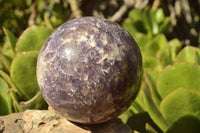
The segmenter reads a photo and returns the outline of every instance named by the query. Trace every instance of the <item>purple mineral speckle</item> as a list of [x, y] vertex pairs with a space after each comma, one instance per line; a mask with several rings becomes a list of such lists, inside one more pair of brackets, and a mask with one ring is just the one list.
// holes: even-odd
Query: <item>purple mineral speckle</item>
[[84, 18], [75, 19], [65, 23], [56, 29], [45, 42], [39, 54], [37, 65], [37, 77], [39, 86], [44, 97], [48, 104], [55, 110], [71, 121], [88, 124], [104, 122], [116, 117], [128, 108], [138, 93], [142, 76], [142, 59], [140, 51], [136, 43], [129, 33], [116, 23], [101, 18], [93, 17], [82, 17]]

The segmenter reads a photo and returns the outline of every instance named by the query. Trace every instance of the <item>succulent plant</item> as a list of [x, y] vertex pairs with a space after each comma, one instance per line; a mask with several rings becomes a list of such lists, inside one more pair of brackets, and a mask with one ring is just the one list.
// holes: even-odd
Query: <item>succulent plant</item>
[[102, 18], [92, 17], [82, 17], [84, 18], [75, 19], [65, 23], [56, 29], [46, 41], [41, 50], [38, 58], [37, 69], [37, 76], [39, 85], [42, 93], [47, 102], [57, 111], [63, 115], [69, 120], [82, 123], [99, 123], [104, 122], [118, 116], [120, 114], [127, 109], [136, 96], [139, 89], [142, 76], [142, 59], [139, 48], [131, 36], [121, 27], [115, 23]]
[[[171, 40], [166, 36], [170, 22], [168, 17], [164, 16], [162, 9], [154, 10], [147, 8], [143, 11], [134, 9], [129, 12], [128, 17], [122, 24], [125, 29], [131, 34], [136, 41], [141, 51], [143, 59], [144, 76], [140, 90], [136, 98], [127, 111], [123, 113], [120, 117], [130, 128], [139, 132], [147, 132], [152, 133], [163, 132], [172, 133], [170, 132], [193, 133], [200, 132], [199, 125], [200, 121], [199, 112], [199, 87], [199, 76], [200, 52], [199, 48], [190, 46], [183, 47], [180, 41], [176, 38]], [[4, 115], [28, 109], [45, 109], [47, 106], [40, 93], [36, 77], [36, 63], [39, 52], [44, 42], [51, 33], [53, 27], [47, 17], [45, 17], [45, 23], [47, 27], [35, 26], [28, 27], [18, 39], [11, 32], [4, 28], [7, 40], [0, 49], [0, 115]]]
[[46, 39], [52, 31], [48, 28], [39, 26], [31, 26], [23, 32], [23, 34], [17, 39], [8, 29], [4, 28], [5, 33], [8, 41], [1, 50], [0, 71], [0, 82], [1, 86], [0, 91], [0, 101], [2, 106], [0, 110], [0, 114], [3, 115], [9, 114], [13, 112], [23, 111], [24, 110], [33, 108], [34, 109], [38, 109], [47, 108], [47, 105], [39, 91], [39, 89], [36, 77], [36, 68], [37, 58], [42, 45]]
[[[199, 64], [200, 58], [200, 50], [197, 48], [191, 46], [187, 46], [176, 55], [174, 61], [171, 60], [172, 63], [165, 66], [161, 64], [165, 62], [159, 62], [160, 68], [152, 68], [144, 69], [144, 79], [138, 96], [128, 111], [121, 115], [122, 120], [130, 126], [132, 127], [134, 120], [130, 118], [144, 117], [141, 123], [146, 124], [145, 131], [153, 132], [152, 129], [161, 132], [178, 132], [189, 131], [193, 132], [200, 131], [199, 127], [197, 126], [200, 121], [200, 104], [199, 100], [200, 96], [200, 83], [199, 79], [200, 75], [200, 68]], [[169, 46], [167, 50], [171, 51]], [[142, 130], [141, 128], [136, 130]]]
[[[200, 122], [200, 114], [199, 109], [200, 105], [199, 98], [200, 87], [199, 74], [200, 69], [199, 64], [200, 58], [200, 51], [197, 47], [187, 46], [182, 49], [182, 43], [177, 39], [168, 40], [163, 32], [168, 30], [168, 17], [163, 16], [162, 10], [160, 9], [154, 11], [148, 10], [145, 13], [134, 9], [129, 12], [129, 18], [123, 22], [123, 26], [130, 32], [140, 47], [143, 59], [144, 73], [144, 77], [139, 94], [128, 110], [119, 117], [134, 130], [142, 132], [149, 132], [153, 133], [162, 132], [180, 132], [185, 133], [189, 132], [193, 133], [200, 132], [199, 124]], [[159, 21], [156, 21], [156, 16], [160, 16]], [[145, 17], [149, 13], [152, 17]], [[159, 32], [153, 33], [154, 30]], [[139, 24], [143, 26], [136, 26]], [[166, 30], [159, 30], [164, 28]]]

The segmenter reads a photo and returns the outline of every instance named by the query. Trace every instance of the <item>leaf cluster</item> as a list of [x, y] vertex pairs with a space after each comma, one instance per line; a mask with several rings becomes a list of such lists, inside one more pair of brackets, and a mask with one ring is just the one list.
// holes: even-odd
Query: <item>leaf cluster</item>
[[[200, 132], [199, 124], [200, 124], [200, 61], [200, 48], [189, 46], [182, 48], [181, 42], [177, 39], [167, 40], [165, 33], [167, 31], [169, 22], [168, 17], [165, 17], [161, 9], [153, 11], [148, 9], [144, 12], [135, 9], [130, 11], [128, 19], [122, 24], [136, 40], [141, 50], [143, 58], [144, 76], [142, 83], [141, 89], [136, 99], [125, 113], [119, 117], [130, 127], [135, 130], [142, 132], [157, 133], [155, 132], [179, 133], [177, 132], [186, 133], [195, 133]], [[155, 18], [159, 15], [158, 19]], [[144, 17], [146, 16], [152, 16], [150, 17]]]
[[[0, 52], [0, 58], [1, 56], [0, 65], [0, 103], [1, 101], [0, 115], [4, 115], [9, 114], [13, 112], [17, 112], [22, 111], [28, 109], [46, 109], [47, 105], [40, 93], [37, 81], [36, 74], [36, 68], [37, 58], [40, 50], [43, 44], [52, 31], [52, 29], [45, 27], [33, 25], [25, 30], [20, 36], [21, 37], [17, 38], [8, 30], [4, 27], [4, 32], [6, 35], [7, 41], [4, 45]], [[47, 19], [46, 21], [50, 27], [50, 23]]]
[[[165, 15], [163, 8], [152, 9], [148, 7], [142, 9], [131, 9], [126, 19], [122, 19], [122, 26], [131, 34], [138, 44], [142, 52], [144, 72], [144, 76], [139, 94], [128, 110], [120, 116], [123, 122], [127, 124], [131, 128], [140, 132], [148, 132], [150, 133], [163, 132], [172, 133], [170, 132], [193, 133], [200, 132], [200, 72], [200, 51], [197, 44], [193, 44], [198, 47], [188, 46], [184, 46], [182, 41], [176, 38], [172, 38], [168, 36], [171, 23], [170, 17]], [[0, 15], [4, 20], [1, 21], [5, 28], [0, 33], [0, 35], [5, 34], [4, 42], [0, 50], [0, 115], [5, 115], [29, 109], [46, 109], [47, 105], [40, 94], [36, 76], [36, 67], [37, 57], [41, 47], [54, 28], [64, 22], [69, 13], [68, 7], [65, 1], [59, 1], [49, 0], [51, 1], [37, 0], [33, 4], [31, 0], [27, 0], [23, 6], [24, 1], [3, 0], [0, 11]], [[195, 14], [196, 22], [199, 22], [199, 17]], [[32, 25], [34, 26], [27, 26], [33, 23], [41, 26]], [[23, 27], [28, 27], [24, 32]], [[198, 41], [200, 45], [200, 33]], [[20, 34], [19, 38], [15, 36]], [[8, 17], [4, 14], [7, 12]], [[91, 12], [88, 8], [87, 12]], [[37, 11], [36, 15], [33, 11]], [[30, 17], [33, 15], [34, 19]], [[26, 9], [26, 12], [22, 12]]]

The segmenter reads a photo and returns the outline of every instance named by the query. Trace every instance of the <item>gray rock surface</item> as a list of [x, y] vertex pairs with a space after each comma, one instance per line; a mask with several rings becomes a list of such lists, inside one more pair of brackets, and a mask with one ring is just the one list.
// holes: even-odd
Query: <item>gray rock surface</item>
[[131, 131], [127, 126], [122, 123], [120, 119], [116, 119], [105, 123], [94, 125], [86, 125], [76, 124], [71, 122], [60, 116], [55, 112], [52, 110], [27, 110], [27, 111], [19, 113], [15, 113], [10, 115], [0, 117], [0, 133], [131, 133]]

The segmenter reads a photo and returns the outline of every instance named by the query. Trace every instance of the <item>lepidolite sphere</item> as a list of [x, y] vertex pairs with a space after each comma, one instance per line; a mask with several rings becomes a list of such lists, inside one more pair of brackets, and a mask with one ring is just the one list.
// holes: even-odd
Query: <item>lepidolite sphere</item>
[[129, 33], [116, 23], [101, 18], [93, 17], [84, 17], [82, 18], [76, 19], [66, 22], [55, 30], [49, 37], [44, 44], [39, 55], [37, 65], [37, 77], [39, 86], [44, 97], [47, 102], [53, 109], [61, 114], [68, 119], [75, 122], [90, 124], [91, 123], [101, 123], [116, 117], [128, 108], [136, 96], [139, 89], [142, 76], [142, 59], [140, 51], [136, 43]]

